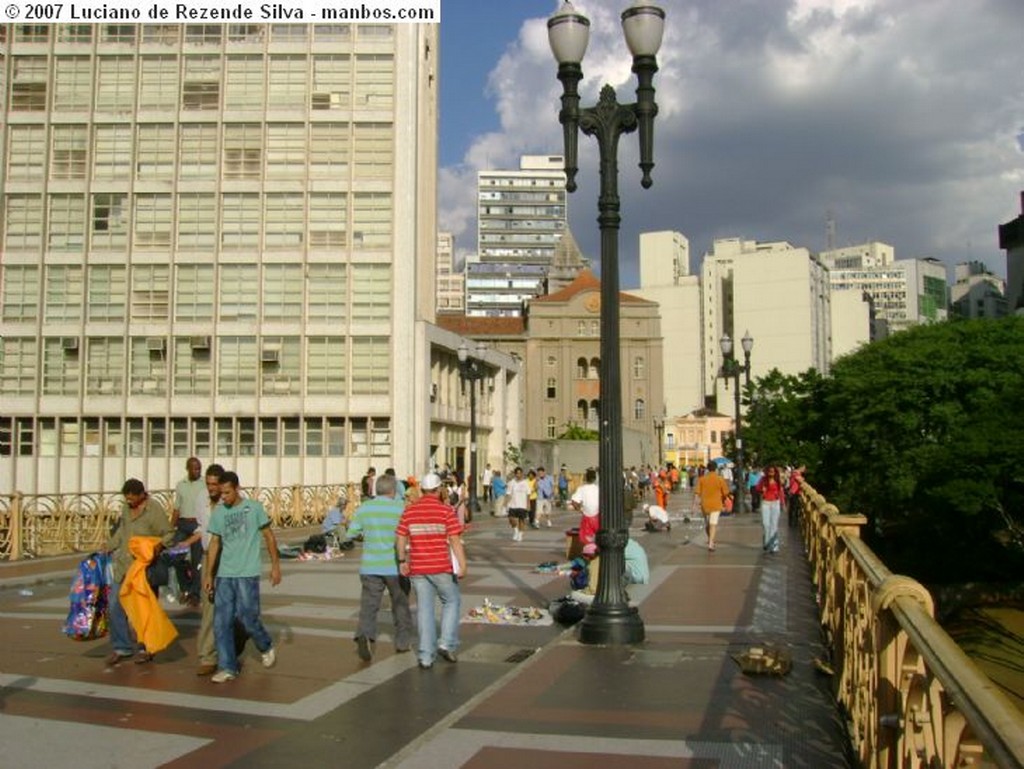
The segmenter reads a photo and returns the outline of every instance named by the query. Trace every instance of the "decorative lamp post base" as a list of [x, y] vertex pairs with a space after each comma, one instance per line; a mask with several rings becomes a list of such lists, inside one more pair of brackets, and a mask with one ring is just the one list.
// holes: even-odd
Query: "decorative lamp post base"
[[645, 640], [645, 629], [636, 607], [627, 605], [605, 605], [591, 607], [579, 626], [579, 641], [586, 644], [597, 645], [605, 644], [614, 645], [639, 644]]

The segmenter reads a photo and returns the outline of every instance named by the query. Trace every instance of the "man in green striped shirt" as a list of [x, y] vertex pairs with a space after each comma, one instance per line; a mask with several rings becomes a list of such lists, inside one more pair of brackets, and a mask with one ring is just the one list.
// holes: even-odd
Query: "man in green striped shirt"
[[360, 570], [361, 590], [360, 616], [355, 638], [358, 654], [365, 661], [371, 661], [377, 634], [377, 617], [385, 588], [389, 592], [394, 623], [394, 643], [396, 652], [406, 652], [412, 647], [413, 625], [409, 605], [410, 581], [399, 574], [395, 548], [395, 530], [404, 510], [404, 500], [396, 497], [395, 476], [384, 475], [377, 479], [376, 496], [363, 502], [356, 510], [347, 530], [347, 540], [363, 535], [363, 544]]

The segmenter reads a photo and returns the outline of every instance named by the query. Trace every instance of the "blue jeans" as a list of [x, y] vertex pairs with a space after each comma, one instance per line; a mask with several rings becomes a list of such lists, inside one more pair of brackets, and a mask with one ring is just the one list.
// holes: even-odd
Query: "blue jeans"
[[762, 499], [761, 504], [761, 514], [763, 529], [763, 546], [765, 551], [777, 552], [780, 546], [779, 533], [779, 523], [781, 511], [781, 502], [778, 500], [771, 501]]
[[135, 640], [135, 636], [130, 626], [129, 621], [120, 600], [119, 594], [122, 583], [116, 582], [110, 586], [108, 609], [108, 620], [109, 634], [113, 651], [123, 655], [132, 655], [140, 648]]
[[460, 589], [457, 581], [452, 573], [435, 574], [411, 576], [411, 581], [416, 590], [417, 598], [417, 615], [419, 639], [419, 660], [421, 664], [428, 665], [433, 663], [438, 645], [437, 628], [435, 617], [435, 598], [441, 598], [441, 621], [440, 646], [455, 653], [459, 645]]
[[219, 669], [238, 674], [239, 668], [235, 646], [233, 626], [236, 617], [240, 620], [262, 654], [272, 647], [272, 641], [260, 618], [260, 604], [259, 577], [216, 577], [214, 604], [214, 629]]

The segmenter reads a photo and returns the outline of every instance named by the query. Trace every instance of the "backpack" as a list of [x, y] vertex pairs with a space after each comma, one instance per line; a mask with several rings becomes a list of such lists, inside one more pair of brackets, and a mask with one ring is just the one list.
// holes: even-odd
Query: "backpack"
[[109, 594], [111, 587], [111, 557], [104, 553], [93, 553], [80, 563], [72, 580], [70, 591], [70, 606], [67, 618], [62, 628], [62, 632], [73, 640], [80, 641], [91, 640], [105, 636], [108, 631], [108, 616]]

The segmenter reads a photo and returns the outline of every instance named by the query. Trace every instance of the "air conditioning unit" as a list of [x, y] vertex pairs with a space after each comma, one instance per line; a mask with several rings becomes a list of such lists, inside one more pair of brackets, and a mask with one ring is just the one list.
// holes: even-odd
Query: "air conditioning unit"
[[280, 357], [280, 351], [276, 349], [263, 349], [261, 352], [261, 362], [264, 364], [278, 364]]
[[65, 351], [77, 351], [79, 347], [79, 339], [76, 337], [65, 337], [61, 339], [61, 348]]
[[166, 350], [166, 340], [163, 338], [147, 338], [146, 344], [147, 350], [151, 353], [164, 353]]
[[190, 338], [190, 348], [193, 350], [209, 350], [211, 345], [211, 336], [195, 336]]

